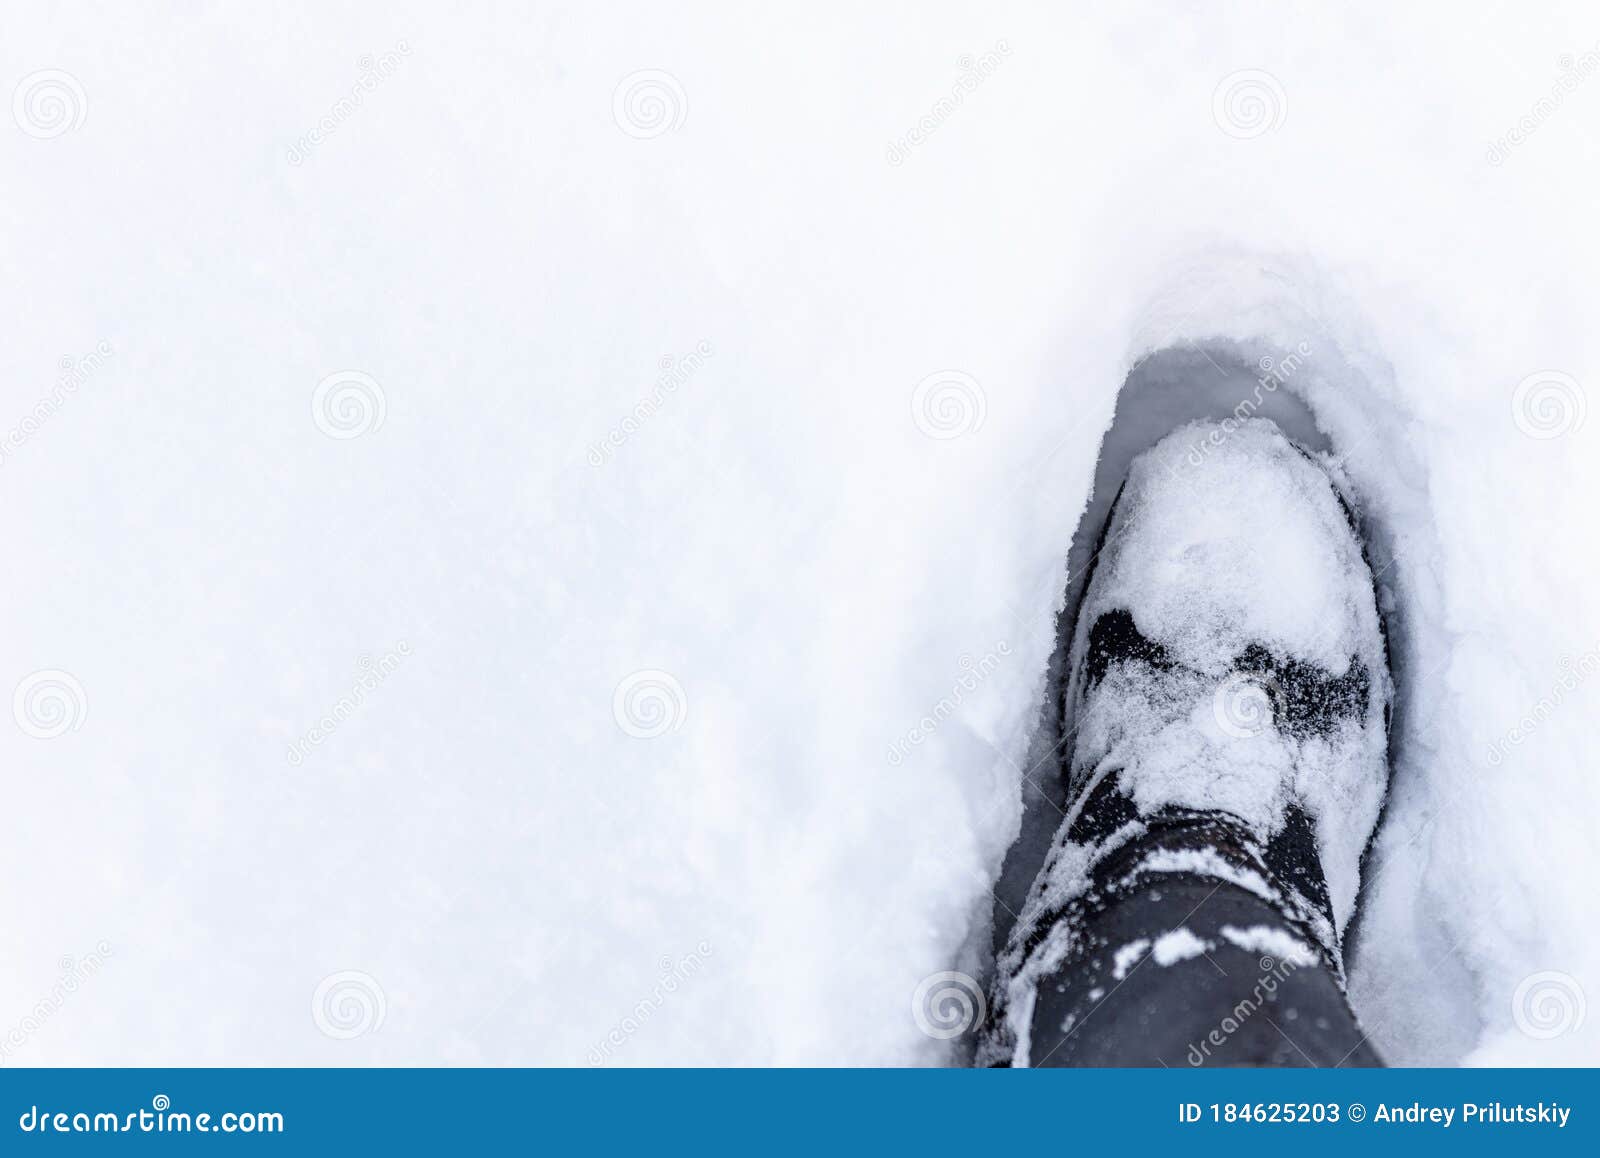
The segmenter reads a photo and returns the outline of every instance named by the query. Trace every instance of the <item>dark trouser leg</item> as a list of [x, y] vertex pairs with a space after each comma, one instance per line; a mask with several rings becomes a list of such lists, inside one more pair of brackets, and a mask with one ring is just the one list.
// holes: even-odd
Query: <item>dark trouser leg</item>
[[1325, 889], [1304, 815], [1294, 812], [1289, 827], [1267, 849], [1258, 851], [1232, 818], [1189, 813], [1154, 818], [1145, 833], [1116, 847], [1095, 867], [1089, 892], [1064, 906], [1056, 920], [1072, 923], [1071, 951], [1039, 983], [1031, 1023], [1029, 1056], [1033, 1065], [1064, 1066], [1381, 1066], [1347, 1004], [1329, 948]]

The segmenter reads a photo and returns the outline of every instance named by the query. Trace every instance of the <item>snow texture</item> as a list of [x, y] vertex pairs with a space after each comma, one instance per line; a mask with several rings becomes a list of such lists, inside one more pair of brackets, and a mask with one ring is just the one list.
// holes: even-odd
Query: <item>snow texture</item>
[[1321, 958], [1317, 952], [1279, 926], [1252, 926], [1245, 929], [1223, 924], [1219, 931], [1223, 938], [1242, 950], [1264, 954], [1277, 962], [1287, 962], [1297, 967], [1308, 967], [1320, 964]]
[[1149, 952], [1152, 943], [1147, 939], [1141, 938], [1118, 947], [1113, 956], [1112, 971], [1113, 980], [1122, 981], [1128, 974]]
[[1177, 928], [1157, 938], [1151, 950], [1151, 956], [1157, 965], [1164, 967], [1204, 955], [1213, 945], [1199, 937], [1186, 928]]
[[[1303, 398], [1377, 532], [1384, 613], [1396, 627], [1395, 777], [1348, 944], [1352, 1001], [1384, 1056], [1399, 1062], [1597, 1062], [1600, 1017], [1575, 1015], [1600, 988], [1593, 746], [1600, 620], [1593, 521], [1600, 425], [1582, 420], [1600, 374], [1594, 6], [1436, 8], [1117, 5], [760, 6], [288, 4], [215, 18], [179, 6], [17, 7], [0, 48], [5, 338], [0, 345], [0, 673], [20, 723], [0, 729], [8, 801], [0, 1004], [4, 1064], [962, 1063], [971, 1037], [933, 1034], [911, 998], [945, 971], [986, 981], [1005, 856], [1050, 790], [1039, 729], [1070, 540], [1095, 492], [1098, 452], [1123, 386], [1206, 382], [1237, 403], [1258, 377], [1212, 371], [1308, 350], [1276, 395]], [[1143, 411], [1167, 431], [1196, 416], [1176, 403]]]

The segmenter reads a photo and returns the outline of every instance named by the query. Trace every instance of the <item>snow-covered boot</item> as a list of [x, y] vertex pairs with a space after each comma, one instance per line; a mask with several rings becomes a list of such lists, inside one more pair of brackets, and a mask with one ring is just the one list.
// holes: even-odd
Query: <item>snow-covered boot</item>
[[1063, 690], [1068, 811], [999, 964], [995, 1002], [1000, 1018], [983, 1060], [1029, 1064], [1376, 1064], [1343, 996], [1342, 939], [1355, 910], [1361, 860], [1378, 818], [1388, 782], [1387, 732], [1392, 693], [1384, 633], [1354, 516], [1327, 468], [1263, 419], [1181, 427], [1135, 460], [1104, 528], [1072, 630]]

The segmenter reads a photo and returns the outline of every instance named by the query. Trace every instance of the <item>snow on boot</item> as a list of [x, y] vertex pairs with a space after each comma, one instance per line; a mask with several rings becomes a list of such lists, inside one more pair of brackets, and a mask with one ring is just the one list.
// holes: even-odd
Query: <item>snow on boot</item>
[[[995, 1030], [980, 1052], [980, 1061], [1028, 1061], [1041, 980], [1050, 979], [1049, 1009], [1070, 1011], [1047, 1032], [1068, 1034], [1147, 955], [1160, 966], [1217, 949], [1260, 951], [1260, 961], [1315, 962], [1335, 1000], [1343, 1002], [1342, 938], [1355, 910], [1360, 861], [1376, 823], [1388, 783], [1387, 729], [1392, 693], [1385, 639], [1353, 515], [1326, 468], [1263, 419], [1223, 425], [1199, 422], [1180, 428], [1135, 460], [1103, 531], [1072, 630], [1063, 690], [1068, 811], [998, 965]], [[1198, 905], [1224, 883], [1242, 913], [1254, 905], [1275, 919], [1230, 925], [1211, 917], [1117, 945], [1130, 918], [1103, 916], [1132, 897], [1191, 889]], [[1302, 976], [1299, 991], [1310, 1006], [1325, 1000]]]

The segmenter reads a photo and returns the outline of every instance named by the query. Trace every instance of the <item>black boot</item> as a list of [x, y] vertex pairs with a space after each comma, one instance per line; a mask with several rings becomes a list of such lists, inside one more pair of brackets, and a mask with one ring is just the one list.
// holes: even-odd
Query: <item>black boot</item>
[[1392, 687], [1372, 579], [1348, 508], [1325, 470], [1264, 420], [1222, 426], [1183, 427], [1137, 459], [1108, 520], [1074, 624], [1064, 690], [1069, 810], [998, 965], [994, 1027], [979, 1056], [992, 1064], [1165, 1065], [1239, 1064], [1294, 1065], [1379, 1064], [1343, 997], [1342, 937], [1353, 915], [1361, 860], [1387, 789], [1387, 729]]

